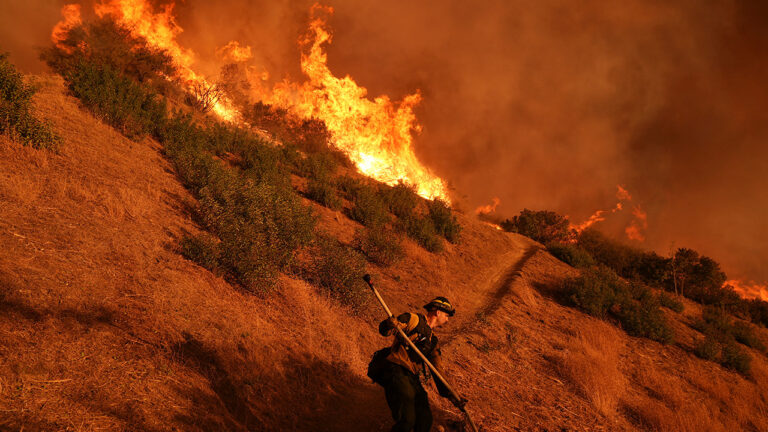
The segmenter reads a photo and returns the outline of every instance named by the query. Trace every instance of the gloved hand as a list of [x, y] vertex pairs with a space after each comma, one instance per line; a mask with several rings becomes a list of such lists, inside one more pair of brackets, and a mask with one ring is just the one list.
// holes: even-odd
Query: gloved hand
[[452, 398], [451, 402], [452, 402], [454, 406], [462, 410], [464, 409], [464, 407], [468, 401], [468, 400], [462, 397], [457, 398]]

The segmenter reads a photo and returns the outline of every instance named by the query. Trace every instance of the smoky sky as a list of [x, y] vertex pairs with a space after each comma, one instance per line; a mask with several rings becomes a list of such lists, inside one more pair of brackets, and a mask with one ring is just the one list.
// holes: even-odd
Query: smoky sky
[[[500, 215], [511, 216], [523, 208], [556, 210], [580, 222], [598, 209], [612, 209], [617, 185], [625, 186], [634, 200], [599, 226], [619, 238], [632, 218], [631, 205], [639, 205], [648, 215], [647, 241], [640, 245], [664, 254], [677, 247], [691, 247], [720, 261], [730, 277], [768, 281], [768, 223], [764, 215], [768, 206], [768, 4], [762, 1], [557, 1], [370, 1], [327, 1], [335, 10], [330, 22], [335, 38], [328, 49], [329, 67], [338, 76], [350, 75], [373, 96], [387, 94], [396, 99], [420, 89], [424, 99], [416, 111], [423, 130], [416, 140], [416, 152], [423, 162], [452, 185], [459, 206], [468, 212], [498, 196]], [[189, 0], [176, 4], [182, 43], [198, 51], [201, 66], [209, 73], [216, 73], [215, 49], [234, 39], [253, 48], [254, 63], [270, 72], [271, 80], [300, 79], [298, 39], [306, 29], [311, 1], [239, 0], [224, 2]], [[27, 72], [41, 71], [33, 48], [45, 44], [62, 2], [4, 2], [0, 7], [0, 44]]]

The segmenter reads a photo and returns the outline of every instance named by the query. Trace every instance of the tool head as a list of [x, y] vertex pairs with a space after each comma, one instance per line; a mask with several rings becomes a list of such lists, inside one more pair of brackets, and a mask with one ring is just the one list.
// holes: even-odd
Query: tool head
[[363, 280], [370, 285], [372, 284], [372, 282], [370, 274], [366, 274], [363, 276]]

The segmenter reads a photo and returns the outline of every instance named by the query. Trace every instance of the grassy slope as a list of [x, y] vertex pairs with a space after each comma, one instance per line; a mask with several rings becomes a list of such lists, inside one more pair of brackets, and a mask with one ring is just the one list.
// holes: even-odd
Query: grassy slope
[[[44, 78], [43, 90], [36, 96], [37, 110], [63, 137], [60, 155], [25, 148], [0, 136], [0, 363], [0, 429], [23, 430], [388, 430], [388, 414], [381, 389], [369, 383], [364, 370], [370, 353], [386, 342], [374, 332], [380, 312], [374, 307], [357, 318], [304, 283], [284, 277], [280, 294], [264, 300], [244, 293], [178, 255], [174, 248], [180, 235], [198, 230], [189, 215], [194, 203], [153, 141], [131, 142], [78, 107], [58, 78]], [[448, 377], [471, 399], [470, 410], [488, 431], [517, 430], [768, 430], [767, 371], [765, 357], [753, 351], [754, 382], [690, 355], [681, 348], [630, 337], [610, 325], [556, 303], [552, 289], [560, 278], [573, 272], [523, 237], [501, 233], [460, 215], [465, 228], [462, 242], [435, 256], [406, 240], [407, 258], [389, 269], [370, 268], [393, 311], [417, 309], [432, 296], [444, 293], [456, 303], [460, 313], [442, 330]], [[322, 228], [347, 243], [358, 225], [338, 213], [319, 207]], [[692, 345], [695, 332], [686, 325], [696, 308], [688, 302], [685, 317], [674, 317], [683, 347]], [[434, 397], [438, 420], [446, 424], [459, 416], [450, 405]]]

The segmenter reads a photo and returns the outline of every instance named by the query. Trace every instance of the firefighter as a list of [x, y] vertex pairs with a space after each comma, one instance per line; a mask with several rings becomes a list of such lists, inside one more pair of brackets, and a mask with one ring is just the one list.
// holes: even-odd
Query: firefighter
[[[369, 376], [376, 382], [384, 387], [386, 400], [395, 422], [391, 432], [428, 432], [432, 424], [432, 417], [427, 394], [422, 384], [428, 382], [431, 376], [428, 369], [420, 357], [410, 348], [406, 342], [397, 337], [392, 346], [378, 351], [374, 355], [369, 368]], [[379, 325], [379, 331], [382, 336], [389, 336], [396, 333], [395, 326], [399, 326], [417, 347], [442, 375], [440, 346], [432, 330], [446, 324], [456, 311], [446, 297], [437, 297], [423, 307], [428, 314], [414, 313], [403, 313], [395, 319], [391, 318], [383, 321]], [[467, 400], [454, 398], [450, 392], [440, 380], [434, 380], [440, 395], [451, 400], [458, 407], [462, 409]]]

